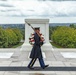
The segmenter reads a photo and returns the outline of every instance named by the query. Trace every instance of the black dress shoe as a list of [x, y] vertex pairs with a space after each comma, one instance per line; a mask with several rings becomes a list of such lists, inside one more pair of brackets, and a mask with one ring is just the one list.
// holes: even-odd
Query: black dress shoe
[[29, 67], [28, 68], [32, 70], [35, 68]]
[[50, 65], [46, 65], [42, 68], [44, 69]]

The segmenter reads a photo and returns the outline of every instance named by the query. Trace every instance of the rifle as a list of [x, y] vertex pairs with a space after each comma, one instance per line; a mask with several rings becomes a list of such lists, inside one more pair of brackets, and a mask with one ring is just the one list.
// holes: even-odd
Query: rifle
[[31, 24], [25, 21], [29, 26], [31, 26], [32, 29], [37, 33], [41, 40], [42, 42], [43, 40], [39, 33], [35, 31], [35, 30], [31, 25]]

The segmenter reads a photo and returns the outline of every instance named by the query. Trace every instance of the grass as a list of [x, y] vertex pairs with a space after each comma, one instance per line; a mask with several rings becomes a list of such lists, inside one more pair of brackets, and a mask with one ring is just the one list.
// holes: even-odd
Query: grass
[[56, 47], [57, 48], [62, 48], [62, 47], [58, 45], [53, 42], [51, 42], [52, 46]]
[[16, 45], [11, 47], [12, 48], [16, 48], [22, 45], [24, 42], [20, 42], [20, 43]]

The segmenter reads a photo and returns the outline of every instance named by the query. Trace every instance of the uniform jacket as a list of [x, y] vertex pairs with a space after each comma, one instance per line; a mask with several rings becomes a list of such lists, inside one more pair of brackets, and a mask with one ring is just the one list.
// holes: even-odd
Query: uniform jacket
[[34, 38], [35, 42], [33, 47], [31, 51], [30, 58], [43, 58], [41, 48], [40, 44], [41, 46], [43, 44], [43, 42], [40, 42], [40, 38], [37, 33], [34, 33]]

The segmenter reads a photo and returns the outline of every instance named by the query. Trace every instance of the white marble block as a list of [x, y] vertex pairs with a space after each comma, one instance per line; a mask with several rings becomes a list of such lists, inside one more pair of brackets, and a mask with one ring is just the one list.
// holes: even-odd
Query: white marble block
[[25, 19], [26, 23], [25, 21], [25, 41], [23, 45], [22, 46], [21, 50], [25, 51], [24, 50], [26, 51], [29, 50], [33, 49], [31, 48], [33, 47], [29, 44], [29, 40], [30, 34], [34, 32], [32, 28], [28, 25], [27, 24], [26, 22], [30, 23], [33, 27], [40, 27], [40, 32], [44, 35], [45, 43], [42, 47], [42, 50], [46, 51], [47, 50], [52, 50], [52, 46], [49, 41], [49, 19]]

